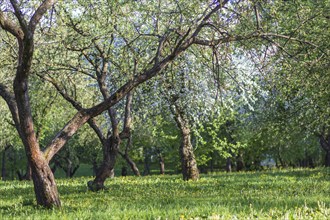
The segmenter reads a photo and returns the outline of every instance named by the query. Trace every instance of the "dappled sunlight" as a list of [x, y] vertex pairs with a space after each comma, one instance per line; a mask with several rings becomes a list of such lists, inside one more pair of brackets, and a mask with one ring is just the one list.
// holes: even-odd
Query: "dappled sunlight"
[[230, 173], [216, 173], [209, 175], [204, 174], [199, 181], [183, 181], [179, 175], [164, 176], [128, 177], [116, 177], [106, 182], [106, 189], [98, 192], [88, 192], [86, 183], [90, 178], [82, 177], [70, 179], [58, 179], [58, 186], [62, 201], [62, 209], [48, 211], [37, 208], [33, 199], [32, 184], [28, 182], [1, 182], [1, 198], [0, 209], [1, 215], [11, 216], [17, 218], [22, 218], [26, 216], [65, 216], [69, 218], [86, 218], [111, 216], [115, 218], [157, 218], [158, 215], [172, 219], [179, 218], [180, 214], [186, 218], [190, 218], [214, 216], [222, 216], [227, 218], [257, 216], [264, 218], [273, 216], [282, 217], [286, 215], [299, 215], [303, 213], [311, 216], [328, 217], [330, 200], [329, 196], [330, 192], [329, 174], [327, 169], [319, 169], [311, 170], [287, 170], [266, 172]]

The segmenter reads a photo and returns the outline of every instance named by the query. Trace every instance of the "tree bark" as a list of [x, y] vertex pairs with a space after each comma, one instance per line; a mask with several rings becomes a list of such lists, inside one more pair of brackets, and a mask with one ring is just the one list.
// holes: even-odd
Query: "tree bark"
[[120, 154], [130, 167], [135, 176], [139, 176], [141, 175], [139, 170], [135, 162], [129, 157], [128, 153], [124, 152], [126, 153], [119, 152]]
[[277, 152], [278, 158], [279, 162], [280, 160], [280, 165], [282, 168], [286, 167], [286, 164], [282, 158], [281, 153], [280, 155], [280, 150], [279, 147]]
[[232, 161], [230, 157], [228, 157], [226, 161], [226, 172], [231, 172], [232, 170]]
[[95, 177], [96, 175], [97, 174], [99, 169], [96, 159], [95, 160], [94, 159], [92, 164], [93, 166], [92, 165], [93, 174]]
[[[125, 153], [119, 152], [120, 154], [126, 161], [129, 165], [135, 176], [140, 176], [140, 173], [138, 168], [134, 161], [130, 158], [128, 153], [130, 148], [131, 148], [132, 144], [131, 128], [131, 119], [130, 108], [130, 103], [127, 103], [125, 112], [126, 114], [125, 119], [126, 117], [124, 129], [128, 133], [127, 142], [126, 146]], [[127, 106], [128, 106], [129, 106], [128, 109]]]
[[320, 135], [319, 140], [320, 140], [320, 144], [322, 148], [325, 152], [325, 158], [324, 163], [325, 167], [330, 167], [330, 134], [324, 134], [324, 131], [322, 135]]
[[106, 179], [114, 175], [114, 168], [116, 161], [119, 149], [120, 141], [119, 135], [115, 135], [117, 136], [110, 136], [112, 137], [107, 140], [107, 142], [104, 147], [103, 161], [94, 180], [88, 182], [88, 186], [91, 191], [98, 191], [104, 189], [104, 183]]
[[160, 174], [163, 175], [165, 174], [165, 167], [164, 158], [161, 153], [160, 155], [159, 153], [159, 162], [160, 170]]
[[72, 162], [69, 158], [65, 158], [65, 159], [67, 162], [66, 166], [64, 166], [57, 162], [52, 169], [53, 174], [55, 169], [56, 171], [56, 167], [58, 166], [62, 169], [63, 169], [66, 174], [67, 179], [68, 178], [72, 178], [75, 173], [78, 169], [80, 165], [78, 164], [73, 167], [73, 163]]
[[46, 160], [44, 159], [39, 159], [43, 157], [43, 155], [42, 155], [39, 156], [41, 157], [36, 160], [30, 160], [31, 167], [32, 173], [32, 177], [34, 185], [34, 190], [36, 195], [37, 203], [38, 204], [48, 208], [57, 207], [61, 206], [60, 200], [58, 194], [58, 192], [53, 173], [50, 168]]
[[79, 164], [77, 165], [73, 168], [71, 169], [70, 176], [71, 179], [79, 168], [81, 166]]
[[238, 172], [243, 170], [245, 166], [244, 167], [244, 162], [243, 158], [241, 154], [238, 154], [236, 158], [236, 162], [237, 166], [236, 167], [236, 171], [238, 171]]
[[[104, 183], [106, 179], [114, 175], [114, 168], [119, 151], [119, 147], [121, 142], [121, 137], [128, 138], [128, 146], [131, 142], [131, 112], [132, 96], [132, 92], [128, 92], [126, 99], [125, 113], [124, 126], [123, 130], [120, 134], [119, 131], [118, 122], [116, 118], [116, 111], [112, 108], [108, 109], [108, 114], [111, 120], [112, 128], [112, 135], [104, 141], [102, 142], [104, 151], [103, 153], [104, 157], [103, 162], [94, 180], [88, 182], [88, 186], [91, 191], [98, 191], [104, 188]], [[105, 78], [106, 74], [101, 74], [98, 81], [101, 92], [105, 100], [111, 96], [106, 89]], [[126, 151], [129, 149], [126, 147]]]
[[5, 180], [6, 178], [6, 149], [4, 149], [2, 155], [2, 163], [1, 176], [2, 180]]
[[49, 166], [48, 162], [41, 151], [34, 129], [28, 92], [28, 83], [26, 74], [24, 71], [24, 65], [20, 65], [22, 66], [18, 67], [16, 77], [14, 81], [14, 90], [17, 103], [18, 110], [20, 121], [20, 127], [22, 134], [21, 138], [25, 147], [25, 150], [29, 165], [31, 168], [32, 174], [32, 178], [34, 185], [34, 189], [36, 197], [37, 203], [39, 205], [49, 208], [56, 206], [58, 207], [61, 206], [57, 188], [55, 181], [54, 176]]
[[26, 21], [20, 8], [16, 1], [11, 1], [11, 5], [18, 22], [13, 22], [5, 17], [4, 12], [0, 9], [0, 26], [9, 33], [16, 37], [18, 46], [18, 53], [16, 73], [13, 84], [14, 96], [10, 94], [10, 101], [6, 95], [6, 90], [3, 90], [4, 87], [0, 88], [0, 94], [6, 101], [11, 111], [16, 126], [20, 127], [17, 129], [24, 145], [29, 164], [31, 168], [35, 194], [37, 200], [37, 204], [48, 208], [56, 206], [60, 206], [60, 201], [58, 196], [57, 187], [55, 183], [53, 174], [48, 164], [48, 162], [41, 151], [35, 132], [28, 91], [28, 80], [32, 64], [34, 49], [34, 33], [36, 27], [45, 13], [55, 4], [56, 0], [44, 0], [33, 13], [29, 21]]
[[[177, 57], [189, 48], [193, 44], [209, 45], [215, 43], [228, 42], [242, 39], [230, 38], [217, 39], [215, 42], [206, 41], [202, 41], [196, 38], [211, 16], [223, 7], [229, 1], [226, 0], [217, 5], [210, 11], [204, 15], [194, 30], [189, 29], [186, 33], [174, 48], [173, 51], [160, 61], [157, 61], [159, 57], [155, 57], [155, 65], [141, 74], [135, 76], [103, 102], [89, 109], [83, 109], [76, 114], [53, 139], [47, 146], [44, 155], [41, 151], [34, 131], [33, 120], [28, 93], [28, 77], [30, 74], [34, 49], [34, 33], [36, 28], [44, 14], [55, 4], [56, 0], [44, 0], [35, 11], [27, 23], [16, 1], [11, 1], [12, 7], [18, 22], [13, 22], [4, 16], [4, 12], [0, 9], [0, 24], [3, 29], [17, 38], [19, 49], [16, 76], [14, 81], [15, 98], [17, 105], [21, 132], [20, 136], [24, 144], [26, 153], [32, 172], [32, 177], [38, 205], [46, 207], [60, 206], [60, 202], [53, 174], [48, 164], [52, 158], [77, 131], [78, 129], [90, 119], [98, 115], [118, 102], [135, 87], [155, 76]], [[117, 139], [119, 144], [120, 140], [117, 135], [113, 135], [113, 139]], [[116, 151], [118, 145], [112, 150]]]
[[193, 147], [191, 143], [191, 133], [188, 120], [185, 116], [184, 113], [175, 102], [174, 100], [172, 103], [171, 109], [178, 127], [180, 129], [181, 137], [181, 143], [179, 151], [180, 152], [181, 164], [183, 179], [184, 180], [195, 180], [199, 179], [199, 171], [197, 165], [197, 164], [193, 150]]
[[143, 175], [145, 176], [150, 175], [150, 165], [151, 161], [150, 156], [150, 150], [145, 147], [143, 148], [144, 154], [144, 168]]
[[182, 172], [184, 181], [185, 180], [195, 180], [199, 179], [199, 172], [197, 166], [197, 162], [196, 162], [191, 141], [190, 129], [187, 127], [183, 128], [181, 128], [182, 138], [180, 149], [180, 154], [182, 166]]
[[4, 148], [2, 158], [2, 163], [1, 176], [2, 180], [6, 180], [7, 175], [6, 168], [6, 152], [11, 146], [12, 145], [8, 145]]
[[325, 160], [325, 165], [326, 167], [330, 167], [330, 151], [329, 149], [326, 153]]

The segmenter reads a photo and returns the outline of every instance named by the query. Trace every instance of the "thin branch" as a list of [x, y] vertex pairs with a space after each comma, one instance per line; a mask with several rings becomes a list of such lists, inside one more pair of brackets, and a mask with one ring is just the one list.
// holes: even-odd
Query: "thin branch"
[[265, 37], [274, 37], [279, 38], [288, 39], [292, 41], [296, 41], [301, 43], [310, 45], [317, 48], [318, 46], [311, 42], [302, 40], [295, 38], [293, 38], [293, 37], [280, 34], [270, 33], [261, 33], [260, 36]]
[[219, 1], [219, 2], [215, 8], [213, 9], [207, 14], [205, 16], [201, 21], [201, 22], [197, 27], [193, 34], [192, 33], [192, 37], [197, 37], [197, 36], [200, 32], [204, 24], [208, 22], [206, 21], [216, 12], [225, 6], [229, 1], [230, 0], [225, 0], [223, 1]]
[[216, 8], [206, 15], [201, 24], [196, 27], [196, 30], [193, 35], [186, 40], [177, 44], [176, 49], [173, 51], [161, 61], [157, 65], [153, 65], [151, 68], [143, 70], [142, 74], [138, 74], [133, 76], [128, 82], [123, 85], [115, 92], [108, 98], [99, 104], [89, 109], [83, 109], [76, 113], [76, 114], [64, 127], [54, 138], [52, 142], [48, 145], [45, 151], [45, 157], [49, 160], [55, 155], [80, 127], [90, 119], [100, 114], [114, 105], [124, 98], [131, 90], [135, 88], [142, 83], [155, 76], [163, 70], [167, 66], [177, 57], [186, 50], [194, 43], [194, 39], [201, 30], [203, 26], [203, 22], [207, 21], [211, 15], [221, 8], [228, 0], [222, 2], [222, 4], [218, 4]]
[[260, 26], [260, 21], [259, 14], [256, 3], [253, 7], [255, 12], [256, 21], [257, 29], [258, 31], [261, 27]]
[[159, 41], [159, 42], [156, 54], [154, 59], [155, 61], [155, 65], [157, 65], [159, 61], [159, 59], [162, 55], [162, 53], [161, 53], [163, 48], [163, 44], [166, 39], [166, 38], [164, 35]]

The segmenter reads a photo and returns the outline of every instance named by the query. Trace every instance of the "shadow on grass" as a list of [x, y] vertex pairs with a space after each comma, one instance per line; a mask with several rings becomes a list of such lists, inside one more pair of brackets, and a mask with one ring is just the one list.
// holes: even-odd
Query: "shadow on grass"
[[[94, 193], [87, 190], [87, 182], [90, 178], [82, 178], [58, 181], [58, 188], [63, 204], [63, 212], [109, 212], [109, 210], [119, 213], [125, 210], [140, 212], [149, 209], [161, 214], [165, 210], [175, 212], [179, 210], [195, 210], [206, 213], [216, 212], [220, 209], [227, 209], [233, 213], [256, 211], [266, 213], [273, 209], [284, 210], [307, 206], [311, 208], [318, 208], [318, 202], [323, 202], [330, 206], [330, 185], [327, 179], [329, 175], [329, 169], [316, 169], [314, 170], [301, 170], [254, 172], [225, 174], [227, 173], [204, 175], [200, 181], [192, 182], [182, 181], [180, 176], [164, 176], [116, 178], [106, 182], [106, 190]], [[0, 189], [0, 215], [19, 216], [24, 213], [50, 212], [36, 206], [32, 185], [22, 187], [11, 187]]]

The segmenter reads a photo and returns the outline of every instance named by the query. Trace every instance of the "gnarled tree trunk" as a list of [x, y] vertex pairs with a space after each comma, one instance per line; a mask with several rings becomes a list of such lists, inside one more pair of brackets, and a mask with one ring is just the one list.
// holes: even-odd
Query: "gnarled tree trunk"
[[199, 172], [197, 166], [197, 162], [196, 162], [191, 141], [190, 128], [188, 127], [181, 127], [182, 138], [181, 143], [180, 150], [180, 154], [182, 166], [182, 172], [184, 181], [185, 180], [197, 180], [199, 177]]
[[[131, 148], [132, 144], [132, 137], [130, 133], [130, 123], [128, 126], [126, 123], [126, 129], [129, 135], [128, 134], [127, 142], [126, 146], [125, 153], [119, 152], [120, 154], [126, 161], [129, 165], [135, 176], [140, 176], [140, 173], [138, 168], [134, 161], [130, 158], [128, 153], [130, 148]], [[128, 117], [130, 117], [130, 113], [129, 116], [125, 116]], [[126, 112], [127, 114], [127, 109]]]
[[34, 185], [34, 190], [36, 195], [37, 203], [38, 204], [43, 206], [49, 208], [56, 206], [58, 207], [61, 206], [60, 200], [58, 194], [58, 192], [53, 173], [50, 168], [47, 161], [43, 159], [43, 155], [39, 151], [39, 155], [37, 158], [33, 159], [30, 158], [30, 164], [32, 172], [32, 178]]
[[98, 191], [104, 189], [104, 182], [105, 182], [107, 178], [112, 177], [114, 174], [114, 168], [116, 161], [118, 153], [120, 142], [119, 134], [115, 135], [117, 136], [112, 136], [105, 142], [107, 142], [104, 147], [103, 161], [100, 167], [94, 180], [88, 182], [88, 186], [91, 191]]
[[174, 117], [181, 134], [181, 143], [179, 153], [180, 151], [181, 164], [183, 179], [186, 180], [195, 180], [199, 179], [199, 171], [197, 165], [197, 164], [193, 150], [193, 147], [191, 143], [191, 131], [189, 125], [188, 119], [185, 117], [184, 113], [175, 102], [172, 102], [172, 112], [174, 115]]
[[[160, 51], [155, 57], [155, 65], [130, 79], [107, 99], [103, 102], [89, 109], [80, 109], [47, 146], [44, 155], [40, 150], [39, 144], [34, 131], [31, 110], [28, 93], [28, 78], [30, 74], [34, 49], [34, 33], [44, 14], [55, 4], [56, 0], [45, 0], [37, 6], [35, 11], [29, 11], [25, 16], [23, 13], [25, 9], [21, 10], [17, 1], [10, 1], [11, 5], [9, 10], [0, 9], [0, 27], [17, 38], [17, 43], [19, 46], [16, 75], [14, 88], [15, 92], [15, 99], [18, 107], [19, 121], [21, 131], [20, 136], [25, 147], [27, 157], [31, 168], [34, 187], [38, 205], [47, 207], [60, 206], [60, 203], [54, 177], [48, 164], [51, 159], [77, 131], [78, 129], [90, 119], [100, 114], [120, 101], [127, 93], [140, 84], [150, 79], [159, 73], [175, 59], [193, 44], [208, 45], [214, 44], [210, 41], [201, 41], [196, 38], [212, 15], [223, 7], [229, 0], [223, 1], [215, 6], [212, 10], [205, 14], [196, 25], [194, 30], [189, 29], [172, 49], [170, 53], [160, 60]], [[224, 38], [213, 42], [217, 44], [232, 41], [232, 38]], [[15, 14], [16, 20], [12, 22], [12, 14]], [[26, 19], [28, 15], [33, 14], [28, 22]], [[118, 136], [114, 134], [114, 138], [119, 142]], [[163, 40], [159, 44], [160, 49], [163, 45]], [[10, 16], [5, 16], [8, 10]], [[111, 150], [116, 151], [118, 146]]]

